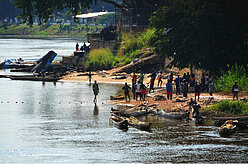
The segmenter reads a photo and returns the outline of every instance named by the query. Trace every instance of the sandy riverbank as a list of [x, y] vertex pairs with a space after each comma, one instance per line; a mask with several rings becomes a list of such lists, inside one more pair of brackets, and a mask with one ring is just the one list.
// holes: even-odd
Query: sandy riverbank
[[[113, 104], [124, 105], [131, 105], [129, 106], [135, 105], [135, 106], [143, 103], [147, 100], [149, 104], [158, 104], [158, 108], [160, 108], [164, 109], [168, 111], [184, 111], [189, 109], [188, 104], [190, 100], [190, 98], [194, 98], [194, 93], [189, 93], [188, 96], [187, 101], [183, 102], [176, 102], [176, 100], [181, 99], [183, 99], [181, 95], [179, 95], [173, 94], [173, 100], [157, 101], [153, 100], [156, 95], [161, 95], [166, 97], [166, 90], [165, 85], [166, 79], [163, 79], [164, 83], [163, 83], [162, 87], [157, 87], [157, 79], [155, 82], [155, 92], [149, 93], [148, 93], [145, 101], [137, 101], [133, 99], [129, 102], [127, 102], [124, 100], [114, 100], [109, 102]], [[92, 82], [97, 79], [98, 83], [110, 83], [123, 84], [120, 86], [121, 88], [126, 81], [129, 84], [131, 84], [131, 75], [125, 75], [128, 77], [125, 79], [117, 79], [115, 78], [119, 76], [111, 76], [110, 73], [106, 73], [102, 74], [100, 73], [92, 72], [93, 76], [92, 77]], [[219, 93], [214, 94], [213, 98], [215, 98], [210, 102], [209, 103], [210, 97], [208, 93], [202, 93], [198, 102], [203, 107], [205, 107], [214, 102], [223, 100], [224, 99], [232, 99], [232, 95], [226, 95]], [[78, 73], [74, 72], [76, 73], [71, 73], [63, 77], [62, 81], [76, 81], [87, 82], [88, 84], [89, 79], [87, 75], [84, 73]], [[145, 75], [144, 82], [146, 84], [148, 83], [150, 78], [146, 77], [149, 75]], [[130, 93], [132, 99], [132, 95], [130, 91]], [[117, 95], [112, 95], [115, 96]]]

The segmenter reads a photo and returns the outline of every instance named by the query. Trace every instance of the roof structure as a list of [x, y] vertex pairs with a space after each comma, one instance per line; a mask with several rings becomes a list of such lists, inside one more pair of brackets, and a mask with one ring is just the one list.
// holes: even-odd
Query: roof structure
[[75, 17], [78, 18], [84, 19], [97, 17], [102, 15], [116, 13], [114, 12], [96, 12], [92, 13], [89, 13], [76, 15]]

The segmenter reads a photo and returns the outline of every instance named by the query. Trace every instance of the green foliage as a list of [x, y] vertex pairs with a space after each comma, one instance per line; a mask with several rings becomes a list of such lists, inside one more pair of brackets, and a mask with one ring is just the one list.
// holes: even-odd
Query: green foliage
[[86, 68], [90, 69], [88, 68], [91, 66], [92, 66], [91, 70], [97, 70], [110, 69], [117, 64], [117, 62], [114, 55], [113, 54], [110, 50], [111, 49], [97, 49], [95, 50], [91, 50], [88, 56], [87, 57], [86, 64]]
[[235, 66], [228, 66], [228, 68], [227, 70], [223, 70], [221, 71], [221, 75], [216, 77], [214, 81], [215, 85], [215, 90], [218, 91], [222, 91], [225, 93], [230, 93], [232, 90], [232, 86], [233, 86], [235, 81], [237, 80], [238, 82], [239, 90], [241, 91], [248, 90], [248, 79], [247, 77], [245, 68], [242, 66], [238, 66], [240, 65], [235, 64]]
[[[154, 31], [154, 29], [148, 29], [142, 33], [132, 34], [123, 32], [119, 38], [119, 43], [117, 38], [117, 40], [118, 46], [116, 43], [116, 47], [119, 47], [117, 54], [118, 57], [122, 56], [124, 58], [120, 58], [123, 60], [119, 61], [124, 64], [125, 64], [129, 61], [132, 61], [140, 51], [142, 49], [143, 49], [147, 48], [151, 46], [151, 41], [153, 37]], [[127, 58], [129, 59], [126, 59]]]
[[205, 0], [167, 0], [167, 6], [166, 6], [155, 12], [151, 19], [151, 24], [156, 30], [155, 34], [156, 36], [156, 41], [154, 45], [159, 53], [163, 56], [173, 57], [172, 65], [183, 68], [193, 65], [197, 68], [202, 68], [214, 72], [219, 70], [219, 68], [224, 68], [227, 64], [234, 65], [234, 63], [245, 65], [247, 61], [248, 53], [247, 49], [248, 49], [247, 43], [248, 39], [248, 23], [247, 19], [248, 11], [248, 1], [244, 0], [227, 1], [225, 0], [215, 0], [211, 1]]
[[26, 25], [10, 25], [0, 24], [0, 34], [7, 34], [26, 35], [43, 35], [47, 36], [48, 35], [54, 35], [73, 36], [83, 36], [87, 34], [87, 30], [93, 33], [93, 32], [96, 33], [100, 31], [103, 27], [104, 26], [88, 26], [87, 29], [85, 25], [66, 25], [68, 24], [60, 25], [45, 25], [41, 26], [37, 25], [30, 26]]
[[111, 25], [115, 24], [115, 14], [114, 13], [110, 13], [110, 14], [103, 15], [99, 17], [96, 21], [96, 24], [104, 24]]
[[248, 113], [248, 103], [246, 103], [243, 101], [222, 101], [220, 102], [219, 102], [209, 107], [209, 110], [211, 110], [223, 112], [234, 114], [240, 114], [247, 115]]

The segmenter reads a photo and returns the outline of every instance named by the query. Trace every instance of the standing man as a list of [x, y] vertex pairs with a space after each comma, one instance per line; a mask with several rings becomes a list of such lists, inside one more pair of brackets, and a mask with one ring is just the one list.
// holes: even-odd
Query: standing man
[[95, 96], [93, 101], [96, 103], [97, 99], [98, 98], [96, 98], [99, 92], [99, 88], [96, 80], [95, 80], [93, 85], [93, 89], [94, 95]]
[[237, 83], [237, 81], [235, 81], [235, 83], [232, 88], [233, 97], [233, 101], [235, 98], [235, 96], [238, 101], [238, 95], [239, 89]]
[[181, 85], [181, 79], [179, 74], [175, 80], [176, 86], [176, 95], [178, 95], [179, 94], [180, 95], [181, 90], [180, 92], [181, 88], [180, 89]]
[[131, 87], [133, 95], [133, 99], [136, 99], [136, 80], [135, 82], [133, 78], [132, 81], [132, 89]]
[[195, 88], [195, 103], [196, 101], [196, 97], [198, 97], [198, 101], [199, 101], [199, 97], [201, 92], [200, 86], [196, 81]]
[[214, 85], [212, 81], [211, 80], [208, 86], [208, 88], [210, 96], [212, 96], [214, 89]]
[[79, 45], [77, 41], [76, 46], [76, 51], [79, 51]]
[[142, 84], [143, 83], [144, 77], [144, 75], [142, 71], [139, 77], [139, 80]]
[[170, 80], [168, 80], [168, 82], [166, 83], [167, 97], [168, 101], [169, 99], [172, 100], [172, 84]]
[[[132, 87], [130, 87], [127, 85], [127, 81], [122, 89], [124, 92], [124, 94], [126, 102], [130, 102], [130, 96], [129, 92], [131, 88]], [[127, 96], [129, 99], [129, 101], [127, 101]]]
[[137, 74], [136, 76], [135, 72], [133, 72], [132, 79], [136, 84], [137, 81]]
[[89, 77], [89, 83], [91, 86], [91, 82], [92, 76], [91, 71], [90, 70], [88, 75]]
[[188, 96], [187, 97], [188, 89], [188, 84], [186, 80], [187, 79], [183, 79], [182, 89], [183, 97], [187, 98]]
[[140, 98], [140, 100], [142, 100], [141, 89], [141, 83], [139, 80], [137, 85], [136, 83], [135, 89], [136, 87], [136, 100], [138, 100], [138, 95]]

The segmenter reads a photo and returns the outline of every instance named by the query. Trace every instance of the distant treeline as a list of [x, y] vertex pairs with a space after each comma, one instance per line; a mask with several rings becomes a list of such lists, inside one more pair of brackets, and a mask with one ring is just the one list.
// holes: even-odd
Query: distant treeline
[[15, 25], [7, 24], [3, 23], [5, 24], [0, 24], [0, 35], [40, 35], [44, 36], [57, 35], [72, 36], [76, 36], [81, 37], [79, 36], [84, 36], [88, 33], [99, 33], [101, 29], [102, 29], [105, 27], [97, 25], [93, 26], [85, 25], [71, 25], [67, 24], [55, 25], [45, 25], [41, 26], [37, 25], [30, 26], [26, 25]]

